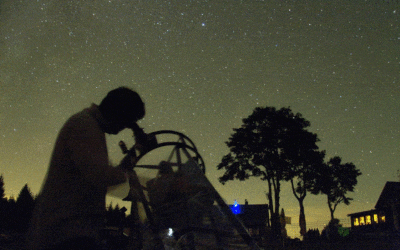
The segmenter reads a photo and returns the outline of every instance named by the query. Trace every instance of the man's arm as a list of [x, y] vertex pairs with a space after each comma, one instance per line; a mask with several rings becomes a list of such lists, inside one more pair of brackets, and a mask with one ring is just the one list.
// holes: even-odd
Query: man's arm
[[106, 187], [119, 184], [126, 181], [126, 176], [121, 168], [114, 168], [109, 165], [109, 161], [104, 133], [98, 128], [97, 124], [80, 124], [80, 126], [71, 133], [68, 142], [68, 147], [71, 153], [71, 159], [82, 174], [84, 178], [96, 186], [100, 186]]

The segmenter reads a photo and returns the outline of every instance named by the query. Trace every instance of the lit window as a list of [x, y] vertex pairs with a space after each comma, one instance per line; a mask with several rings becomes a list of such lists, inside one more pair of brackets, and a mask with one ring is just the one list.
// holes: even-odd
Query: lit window
[[365, 222], [364, 217], [360, 217], [360, 225], [365, 225]]
[[376, 214], [373, 215], [374, 221], [373, 219], [374, 223], [378, 223], [378, 215]]
[[354, 218], [354, 226], [359, 226], [359, 222], [358, 218]]
[[384, 222], [385, 222], [385, 216], [383, 214], [381, 217], [381, 221]]
[[366, 223], [367, 225], [371, 224], [371, 217], [372, 216], [368, 215], [366, 217]]

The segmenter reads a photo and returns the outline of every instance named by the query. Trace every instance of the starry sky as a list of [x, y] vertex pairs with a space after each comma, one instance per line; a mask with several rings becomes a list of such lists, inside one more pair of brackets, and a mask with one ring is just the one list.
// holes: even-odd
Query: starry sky
[[[229, 152], [225, 143], [236, 127], [259, 106], [290, 107], [295, 113], [300, 112], [311, 124], [310, 130], [320, 138], [319, 147], [327, 152], [327, 158], [340, 155], [344, 162], [353, 162], [362, 172], [350, 206], [340, 205], [335, 214], [346, 225], [350, 224], [346, 214], [373, 209], [386, 181], [398, 181], [400, 125], [400, 8], [398, 1], [382, 0], [329, 1], [219, 0], [195, 0], [159, 1], [132, 0], [88, 1], [47, 0], [27, 1], [0, 0], [0, 172], [4, 177], [6, 195], [15, 197], [27, 182], [34, 194], [38, 193], [47, 169], [54, 142], [61, 127], [68, 117], [94, 103], [98, 104], [110, 90], [120, 86], [128, 86], [139, 92], [146, 104], [147, 114], [140, 124], [147, 132], [168, 129], [184, 133], [194, 141], [206, 163], [206, 175], [227, 202], [231, 204], [236, 200], [242, 204], [246, 198], [250, 204], [266, 204], [267, 183], [254, 179], [219, 184], [218, 179], [224, 172], [215, 170], [223, 155]], [[308, 228], [320, 227], [330, 219], [325, 197], [309, 195], [305, 201]], [[288, 234], [298, 235], [298, 205], [288, 185], [284, 183], [281, 200], [286, 215], [293, 218]], [[110, 158], [116, 164], [123, 157], [117, 144], [122, 139], [128, 144], [133, 142], [130, 131], [123, 131], [118, 136], [107, 136]]]

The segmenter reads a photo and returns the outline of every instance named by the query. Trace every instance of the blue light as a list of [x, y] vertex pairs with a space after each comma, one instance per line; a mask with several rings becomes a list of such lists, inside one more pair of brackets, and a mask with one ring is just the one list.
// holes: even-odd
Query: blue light
[[241, 213], [241, 209], [239, 204], [238, 204], [236, 200], [235, 199], [233, 206], [232, 205], [231, 209], [234, 215], [235, 214], [239, 214]]

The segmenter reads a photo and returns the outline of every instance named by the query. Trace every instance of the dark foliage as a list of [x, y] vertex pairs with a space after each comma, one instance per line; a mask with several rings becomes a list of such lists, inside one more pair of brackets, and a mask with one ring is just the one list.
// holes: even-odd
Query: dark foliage
[[23, 233], [27, 231], [32, 214], [35, 203], [35, 199], [32, 194], [27, 184], [21, 189], [16, 201], [14, 198], [5, 199], [7, 198], [2, 198], [0, 202], [0, 231]]
[[319, 229], [309, 229], [304, 236], [303, 241], [306, 243], [310, 243], [314, 244], [320, 241], [320, 234]]
[[31, 221], [32, 214], [35, 204], [35, 200], [27, 184], [22, 188], [18, 196], [15, 204], [16, 208], [15, 213], [16, 211], [15, 222], [16, 230], [22, 232], [24, 232], [28, 230], [30, 219]]
[[361, 175], [360, 169], [357, 169], [353, 163], [342, 163], [342, 159], [337, 156], [330, 159], [319, 172], [315, 173], [319, 176], [316, 178], [317, 182], [313, 187], [312, 191], [314, 194], [321, 193], [327, 195], [328, 205], [330, 210], [331, 216], [331, 220], [334, 220], [334, 213], [338, 205], [342, 203], [349, 205], [352, 198], [348, 197], [348, 192], [353, 192], [355, 187], [357, 183], [357, 177]]
[[4, 181], [2, 174], [0, 177], [0, 231], [6, 227], [6, 213], [8, 209], [8, 203], [6, 197], [5, 198]]
[[5, 193], [4, 184], [4, 180], [2, 175], [0, 175], [0, 200], [6, 199], [5, 198]]
[[341, 227], [341, 226], [338, 219], [332, 219], [328, 224], [322, 231], [321, 234], [321, 236], [324, 241], [333, 242], [339, 241], [342, 238], [339, 233], [339, 227]]
[[125, 226], [127, 220], [126, 219], [125, 212], [127, 211], [125, 207], [119, 208], [119, 206], [118, 204], [113, 208], [112, 204], [110, 204], [107, 209], [106, 212], [106, 226], [109, 227], [114, 227], [121, 228], [124, 226]]
[[[235, 129], [233, 134], [226, 143], [230, 150], [230, 153], [224, 156], [221, 162], [217, 167], [219, 169], [224, 169], [225, 173], [219, 179], [223, 184], [230, 180], [238, 179], [245, 180], [252, 176], [261, 178], [263, 180], [267, 181], [268, 189], [267, 198], [268, 198], [271, 216], [271, 225], [276, 236], [280, 236], [279, 208], [281, 181], [289, 181], [296, 177], [302, 176], [305, 181], [306, 176], [305, 166], [315, 166], [317, 161], [315, 156], [320, 157], [316, 143], [318, 140], [316, 135], [306, 130], [311, 124], [298, 113], [294, 114], [290, 108], [282, 108], [278, 110], [273, 107], [257, 107], [248, 118], [243, 119], [243, 124], [241, 128]], [[301, 194], [302, 199], [304, 199], [304, 191], [309, 183], [298, 181], [294, 191]], [[310, 158], [312, 155], [314, 159]]]

